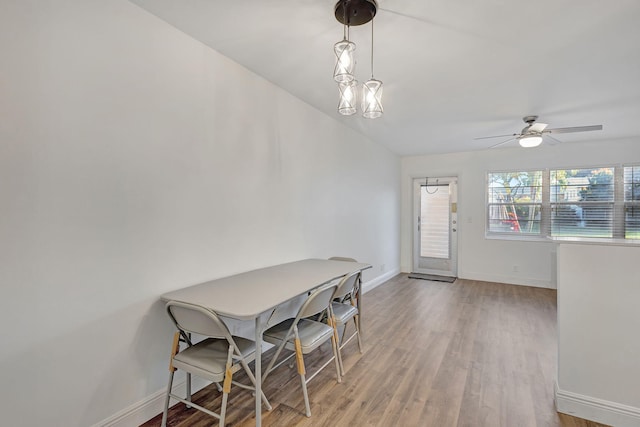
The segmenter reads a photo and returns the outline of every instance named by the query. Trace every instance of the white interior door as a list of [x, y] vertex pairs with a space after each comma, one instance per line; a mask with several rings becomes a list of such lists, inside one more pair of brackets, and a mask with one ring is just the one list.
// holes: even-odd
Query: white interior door
[[420, 273], [456, 277], [457, 273], [457, 177], [440, 177], [438, 178], [420, 178], [414, 179], [414, 238], [413, 272]]

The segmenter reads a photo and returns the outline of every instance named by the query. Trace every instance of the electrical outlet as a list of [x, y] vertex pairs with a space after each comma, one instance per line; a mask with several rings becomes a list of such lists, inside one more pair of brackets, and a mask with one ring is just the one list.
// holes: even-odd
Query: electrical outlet
[[385, 271], [386, 267], [386, 265], [385, 264], [381, 264], [380, 267], [380, 271], [383, 272]]
[[513, 265], [513, 272], [517, 272], [515, 273], [519, 272], [519, 266], [517, 265]]

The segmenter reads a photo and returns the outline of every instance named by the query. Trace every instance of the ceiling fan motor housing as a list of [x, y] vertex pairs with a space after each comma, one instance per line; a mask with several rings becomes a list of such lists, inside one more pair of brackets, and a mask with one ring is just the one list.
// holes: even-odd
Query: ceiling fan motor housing
[[538, 119], [538, 116], [533, 115], [531, 116], [524, 116], [523, 121], [528, 124], [522, 129], [521, 134], [522, 136], [540, 134], [540, 132], [530, 131], [529, 131], [534, 122]]

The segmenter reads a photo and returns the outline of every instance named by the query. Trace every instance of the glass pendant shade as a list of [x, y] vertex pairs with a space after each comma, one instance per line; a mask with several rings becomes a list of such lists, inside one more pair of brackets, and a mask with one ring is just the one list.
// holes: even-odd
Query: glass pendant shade
[[334, 52], [336, 56], [336, 63], [334, 71], [334, 80], [339, 83], [354, 81], [354, 73], [355, 65], [354, 52], [356, 47], [355, 43], [349, 41], [344, 39], [334, 45]]
[[542, 141], [542, 137], [540, 136], [526, 136], [524, 137], [523, 137], [518, 140], [519, 144], [523, 147], [528, 148], [536, 147], [540, 145]]
[[340, 95], [338, 108], [338, 112], [343, 115], [352, 115], [356, 113], [357, 97], [357, 80], [353, 80], [349, 82], [343, 82], [339, 83], [339, 89]]
[[377, 118], [383, 115], [382, 98], [383, 87], [381, 81], [372, 79], [363, 84], [362, 107], [363, 117], [368, 118]]

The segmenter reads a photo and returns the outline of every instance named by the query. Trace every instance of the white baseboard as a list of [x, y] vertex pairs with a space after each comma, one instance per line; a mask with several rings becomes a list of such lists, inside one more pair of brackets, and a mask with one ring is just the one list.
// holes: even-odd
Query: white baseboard
[[[90, 427], [130, 427], [139, 426], [157, 415], [163, 412], [166, 392], [166, 388], [158, 391], [138, 402], [95, 424]], [[192, 393], [194, 394], [198, 391], [211, 383], [196, 377], [192, 377]], [[182, 396], [186, 396], [186, 380], [178, 383], [174, 383], [173, 393]], [[170, 405], [176, 404], [176, 400], [171, 400]], [[167, 373], [167, 381], [168, 379], [168, 371]]]
[[383, 283], [399, 274], [400, 272], [399, 268], [396, 268], [382, 275], [375, 278], [364, 283], [362, 289], [362, 293], [366, 293], [370, 291]]
[[556, 382], [555, 389], [555, 401], [557, 411], [566, 414], [612, 426], [619, 427], [640, 427], [640, 408], [633, 407], [567, 391], [559, 389]]
[[458, 278], [464, 279], [482, 281], [497, 283], [501, 283], [517, 285], [536, 287], [552, 289], [556, 289], [555, 284], [547, 280], [523, 277], [518, 277], [506, 275], [485, 274], [472, 272], [463, 275], [459, 273]]
[[[501, 283], [552, 289], [558, 289], [554, 280], [544, 280], [533, 278], [508, 275], [479, 273], [477, 272], [462, 272], [458, 271], [458, 278], [462, 279], [488, 282], [495, 283]], [[403, 268], [402, 273], [410, 273], [412, 269]]]

